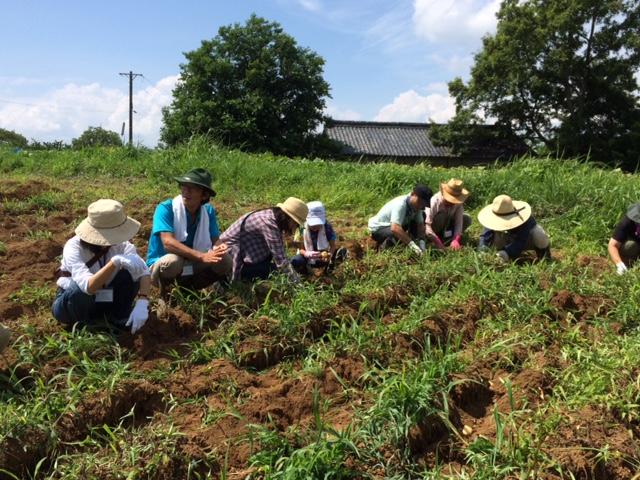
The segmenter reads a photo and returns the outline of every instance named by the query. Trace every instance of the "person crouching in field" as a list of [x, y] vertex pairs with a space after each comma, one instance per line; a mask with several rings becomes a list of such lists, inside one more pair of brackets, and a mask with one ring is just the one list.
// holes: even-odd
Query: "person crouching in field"
[[251, 281], [257, 279], [266, 279], [272, 272], [279, 270], [288, 276], [290, 281], [297, 284], [301, 279], [294, 270], [286, 255], [283, 234], [287, 233], [293, 235], [298, 227], [303, 224], [308, 212], [307, 205], [301, 200], [290, 196], [285, 202], [276, 204], [277, 206], [251, 212], [242, 216], [231, 225], [221, 236], [221, 240], [227, 244], [230, 250], [232, 259], [232, 280], [242, 280]]
[[368, 222], [368, 228], [379, 249], [384, 249], [395, 245], [399, 242], [407, 246], [417, 255], [421, 255], [426, 247], [425, 238], [424, 215], [423, 211], [430, 202], [432, 195], [432, 190], [422, 184], [416, 184], [413, 190], [410, 194], [398, 196], [385, 204], [375, 216], [370, 218]]
[[626, 213], [616, 226], [608, 244], [608, 252], [612, 261], [616, 266], [617, 273], [620, 275], [624, 274], [633, 263], [637, 260], [640, 255], [640, 202], [629, 207]]
[[175, 178], [180, 188], [180, 194], [159, 204], [155, 210], [147, 257], [147, 264], [151, 269], [151, 283], [160, 287], [161, 296], [167, 296], [171, 284], [175, 282], [191, 288], [200, 289], [208, 286], [217, 281], [225, 280], [231, 269], [231, 258], [227, 252], [227, 246], [219, 241], [220, 234], [216, 214], [209, 200], [216, 195], [211, 185], [211, 174], [203, 168], [195, 168], [184, 175]]
[[76, 324], [90, 324], [95, 320], [103, 316], [116, 327], [131, 327], [131, 332], [136, 333], [145, 323], [148, 318], [148, 297], [150, 286], [150, 272], [143, 259], [138, 256], [136, 249], [129, 241], [139, 230], [140, 223], [127, 216], [121, 203], [111, 199], [101, 199], [88, 206], [88, 217], [79, 224], [75, 231], [76, 235], [65, 243], [57, 281], [58, 289], [52, 307], [53, 316], [62, 323], [68, 326]]
[[326, 211], [324, 205], [319, 201], [314, 201], [307, 204], [308, 212], [304, 226], [297, 232], [296, 237], [301, 236], [304, 245], [291, 260], [292, 267], [299, 273], [306, 274], [309, 268], [327, 268], [345, 259], [348, 251], [344, 248], [338, 249], [336, 245], [337, 236], [331, 224], [326, 218]]
[[478, 220], [484, 228], [479, 240], [479, 250], [485, 250], [491, 246], [497, 249], [497, 257], [504, 262], [517, 258], [526, 250], [535, 250], [538, 259], [551, 259], [550, 244], [550, 239], [541, 226], [535, 222], [530, 205], [523, 201], [512, 200], [509, 195], [500, 195], [495, 197], [492, 203], [481, 210], [478, 215]]
[[451, 179], [446, 183], [440, 183], [440, 191], [431, 197], [430, 206], [425, 209], [425, 222], [426, 236], [433, 241], [437, 249], [445, 249], [447, 245], [453, 250], [460, 250], [462, 234], [471, 225], [471, 217], [464, 213], [464, 203], [469, 195], [469, 191], [464, 188], [462, 180], [456, 179]]

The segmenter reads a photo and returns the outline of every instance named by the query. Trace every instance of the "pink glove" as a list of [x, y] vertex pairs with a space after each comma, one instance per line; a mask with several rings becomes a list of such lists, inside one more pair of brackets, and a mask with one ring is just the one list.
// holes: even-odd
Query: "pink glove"
[[437, 249], [444, 249], [445, 247], [443, 243], [439, 237], [435, 234], [433, 236], [433, 241]]
[[320, 258], [322, 252], [316, 251], [305, 250], [304, 257], [308, 259], [316, 259]]
[[451, 249], [455, 251], [460, 250], [461, 248], [460, 239], [461, 241], [461, 235], [458, 235], [454, 237], [450, 245]]

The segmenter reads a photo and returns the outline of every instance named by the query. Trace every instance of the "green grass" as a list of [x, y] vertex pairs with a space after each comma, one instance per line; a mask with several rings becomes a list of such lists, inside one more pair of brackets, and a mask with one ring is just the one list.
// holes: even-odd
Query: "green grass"
[[[79, 222], [89, 202], [101, 197], [119, 198], [148, 229], [154, 205], [178, 192], [172, 177], [199, 165], [211, 169], [218, 195], [214, 200], [223, 229], [248, 210], [274, 204], [291, 195], [324, 202], [338, 233], [352, 240], [366, 237], [366, 221], [391, 197], [408, 191], [417, 180], [434, 187], [451, 177], [461, 177], [472, 194], [465, 208], [473, 217], [499, 193], [530, 202], [536, 218], [550, 234], [557, 262], [502, 266], [471, 248], [441, 255], [434, 251], [417, 260], [404, 251], [372, 252], [339, 268], [332, 284], [310, 282], [294, 289], [279, 277], [250, 286], [233, 286], [226, 293], [175, 291], [175, 308], [190, 315], [194, 322], [184, 340], [139, 353], [110, 334], [84, 331], [66, 332], [56, 326], [48, 311], [55, 289], [46, 282], [24, 282], [14, 285], [7, 299], [36, 311], [10, 323], [14, 333], [10, 368], [0, 371], [0, 438], [42, 435], [41, 450], [26, 476], [42, 478], [167, 478], [243, 477], [279, 479], [316, 478], [538, 478], [554, 474], [567, 479], [582, 475], [551, 447], [580, 448], [593, 468], [638, 468], [640, 457], [615, 442], [615, 436], [592, 445], [585, 436], [574, 446], [557, 437], [587, 408], [598, 410], [601, 419], [616, 435], [640, 434], [640, 387], [637, 380], [640, 362], [639, 271], [618, 278], [610, 262], [602, 269], [593, 257], [606, 257], [606, 241], [628, 205], [637, 201], [638, 177], [578, 161], [528, 158], [509, 165], [447, 169], [418, 166], [329, 162], [319, 159], [290, 159], [228, 151], [197, 139], [185, 147], [160, 151], [122, 149], [20, 153], [0, 149], [0, 169], [6, 179], [25, 187], [35, 179], [51, 187], [1, 200], [2, 213], [23, 221], [27, 240], [59, 238], [45, 221], [52, 213], [66, 213]], [[68, 444], [59, 437], [60, 420], [83, 408], [88, 399], [107, 397], [125, 383], [144, 379], [157, 387], [166, 405], [145, 419], [131, 417], [133, 410], [108, 424], [91, 426], [85, 436]], [[311, 383], [302, 424], [276, 425], [291, 412], [272, 412], [261, 422], [242, 417], [254, 400], [292, 379]], [[491, 424], [494, 431], [464, 436], [460, 422], [471, 422], [455, 392], [469, 384], [486, 385], [493, 384], [493, 398], [472, 429]], [[210, 447], [208, 435], [235, 420], [249, 423], [235, 442]], [[245, 363], [248, 345], [282, 357], [263, 368]], [[416, 433], [434, 426], [448, 447], [440, 449], [416, 441]], [[519, 373], [538, 372], [545, 384], [520, 385]], [[0, 243], [0, 256], [12, 256], [15, 239], [8, 234]], [[202, 412], [190, 428], [181, 431], [184, 411]], [[233, 465], [236, 448], [251, 445], [244, 465]], [[580, 306], [557, 306], [558, 298], [569, 292]], [[241, 368], [233, 375], [218, 379], [216, 371], [229, 365]], [[466, 237], [472, 244], [481, 230], [476, 221]], [[181, 385], [199, 370], [197, 385]], [[145, 246], [146, 238], [135, 238], [137, 246]]]

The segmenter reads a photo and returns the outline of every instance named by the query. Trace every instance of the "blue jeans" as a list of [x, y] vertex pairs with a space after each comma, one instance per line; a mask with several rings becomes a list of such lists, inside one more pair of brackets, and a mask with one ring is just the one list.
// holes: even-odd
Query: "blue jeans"
[[59, 288], [52, 306], [52, 315], [60, 322], [67, 325], [72, 325], [76, 323], [85, 324], [91, 324], [93, 320], [102, 317], [106, 317], [118, 326], [124, 326], [132, 309], [133, 301], [138, 292], [140, 282], [134, 282], [128, 270], [120, 270], [110, 284], [105, 287], [113, 289], [113, 302], [95, 302], [95, 296], [83, 292], [73, 280], [68, 289]]

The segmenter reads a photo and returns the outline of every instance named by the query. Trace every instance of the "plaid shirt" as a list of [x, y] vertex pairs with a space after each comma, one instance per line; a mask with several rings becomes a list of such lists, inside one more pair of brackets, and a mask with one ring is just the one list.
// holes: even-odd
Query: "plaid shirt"
[[[271, 208], [244, 215], [233, 223], [220, 237], [220, 241], [226, 243], [230, 250], [233, 262], [232, 280], [239, 280], [241, 269], [244, 263], [258, 263], [266, 260], [271, 256], [278, 269], [287, 269], [289, 265], [284, 246], [283, 236], [276, 222], [275, 216]], [[241, 231], [242, 223], [246, 218], [243, 231]]]

